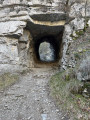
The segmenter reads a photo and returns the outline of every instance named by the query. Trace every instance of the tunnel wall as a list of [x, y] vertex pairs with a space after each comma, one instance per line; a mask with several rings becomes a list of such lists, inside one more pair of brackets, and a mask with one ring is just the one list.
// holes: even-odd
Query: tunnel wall
[[[59, 64], [59, 61], [61, 58], [60, 59], [61, 55], [60, 57], [61, 53], [60, 55], [62, 48], [62, 41], [63, 31], [58, 34], [60, 35], [54, 34], [56, 35], [47, 35], [42, 37], [42, 35], [38, 37], [36, 35], [36, 38], [33, 37], [29, 30], [27, 30], [27, 26], [24, 31], [24, 34], [19, 38], [18, 51], [19, 59], [19, 63], [20, 65], [25, 66], [29, 68], [36, 67], [41, 67], [46, 66], [47, 68], [47, 66], [51, 67], [55, 65], [56, 66], [60, 65]], [[40, 61], [39, 54], [39, 47], [40, 43], [41, 43], [45, 40], [43, 39], [48, 39], [45, 41], [52, 43], [50, 44], [54, 45], [56, 52], [56, 60], [54, 62], [48, 63]]]

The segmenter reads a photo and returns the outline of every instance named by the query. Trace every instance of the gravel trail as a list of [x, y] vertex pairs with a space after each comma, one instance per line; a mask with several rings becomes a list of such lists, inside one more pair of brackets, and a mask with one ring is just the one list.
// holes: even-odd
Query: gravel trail
[[48, 88], [48, 82], [51, 76], [51, 75], [55, 73], [55, 71], [50, 69], [44, 69], [46, 70], [35, 68], [37, 69], [33, 69], [31, 72], [21, 76], [19, 82], [15, 84], [12, 86], [2, 94], [0, 94], [0, 120], [68, 120], [56, 107], [53, 101], [49, 95]]

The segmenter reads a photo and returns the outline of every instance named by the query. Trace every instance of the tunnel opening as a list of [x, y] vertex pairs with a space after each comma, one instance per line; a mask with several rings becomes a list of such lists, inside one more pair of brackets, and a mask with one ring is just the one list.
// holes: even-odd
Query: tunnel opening
[[45, 41], [40, 43], [39, 48], [38, 52], [39, 50], [39, 57], [41, 61], [46, 62], [51, 62], [56, 60], [56, 50], [54, 46], [54, 45], [49, 42], [48, 43], [45, 39]]
[[59, 46], [57, 41], [56, 41], [54, 36], [45, 36], [43, 37], [36, 41], [38, 42], [35, 43], [35, 47], [36, 55], [37, 59], [42, 62], [47, 62], [45, 63], [50, 62], [54, 62], [58, 60], [59, 56], [58, 52], [59, 54]]
[[[59, 25], [51, 26], [47, 25], [35, 24], [31, 22], [27, 22], [26, 30], [28, 30], [30, 34], [30, 40], [28, 52], [28, 62], [30, 67], [49, 67], [47, 66], [51, 67], [53, 66], [57, 67], [60, 66], [61, 62], [61, 61], [63, 50], [62, 38], [63, 38], [64, 27], [63, 25]], [[44, 46], [44, 48], [42, 47]], [[46, 51], [46, 55], [45, 53]], [[43, 48], [43, 51], [42, 49]]]
[[51, 63], [57, 63], [59, 61], [60, 57], [60, 50], [61, 52], [60, 48], [61, 50], [62, 38], [60, 41], [60, 38], [59, 40], [57, 36], [49, 35], [45, 36], [44, 36], [36, 40], [34, 40], [34, 49], [35, 57], [35, 61], [39, 63], [46, 63], [44, 64], [48, 63], [46, 64]]

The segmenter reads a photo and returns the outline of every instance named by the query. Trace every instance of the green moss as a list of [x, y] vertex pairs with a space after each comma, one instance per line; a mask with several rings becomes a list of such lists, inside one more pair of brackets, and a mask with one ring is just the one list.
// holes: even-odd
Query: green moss
[[77, 30], [75, 31], [76, 35], [76, 36], [72, 34], [70, 36], [73, 40], [77, 40], [82, 34], [83, 36], [89, 26], [88, 24], [88, 20], [90, 19], [86, 19], [86, 23], [84, 27], [85, 28], [81, 30]]
[[83, 31], [85, 32], [89, 26], [87, 22], [89, 21], [86, 21], [86, 25], [84, 27]]
[[88, 23], [88, 21], [89, 19], [86, 20], [86, 25], [84, 27], [83, 31], [85, 32], [89, 26]]
[[84, 49], [81, 51], [85, 52], [88, 50]]
[[74, 53], [74, 55], [76, 59], [80, 59], [80, 54], [78, 53]]
[[79, 30], [75, 32], [76, 34], [76, 36], [75, 36], [72, 34], [69, 36], [74, 40], [78, 39], [81, 35], [84, 35], [84, 31], [83, 30]]
[[90, 98], [90, 82], [85, 82], [84, 85], [84, 90], [86, 88], [87, 89], [87, 93]]
[[76, 31], [76, 35], [78, 35], [78, 37], [84, 34], [84, 31], [82, 30], [78, 30], [80, 31]]
[[79, 38], [77, 37], [73, 37], [73, 40], [77, 40]]
[[3, 90], [13, 84], [18, 80], [18, 75], [7, 73], [3, 74], [0, 76], [0, 90]]
[[68, 81], [70, 80], [70, 78], [69, 74], [66, 74], [65, 76], [65, 80]]
[[77, 35], [77, 37], [72, 34], [69, 36], [74, 40], [75, 40], [79, 37]]
[[69, 36], [73, 38], [74, 37], [73, 34], [69, 34], [71, 35]]
[[84, 87], [87, 87], [85, 88], [90, 87], [90, 82], [85, 82], [84, 85]]

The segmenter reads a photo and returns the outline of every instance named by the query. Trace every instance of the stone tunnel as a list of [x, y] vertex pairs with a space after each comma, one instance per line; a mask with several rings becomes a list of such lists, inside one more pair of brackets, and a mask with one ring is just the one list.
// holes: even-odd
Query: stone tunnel
[[67, 5], [66, 1], [59, 0], [55, 0], [51, 2], [48, 0], [37, 0], [9, 1], [4, 0], [1, 4], [0, 9], [0, 11], [1, 15], [2, 15], [3, 12], [3, 19], [2, 16], [1, 16], [0, 23], [0, 39], [1, 41], [0, 48], [1, 57], [0, 55], [1, 61], [1, 71], [4, 70], [8, 70], [13, 69], [17, 71], [18, 70], [22, 70], [25, 66], [26, 70], [28, 66], [28, 68], [37, 67], [46, 67], [59, 66], [61, 65], [61, 61], [63, 54], [63, 47], [64, 49], [63, 41], [63, 37], [65, 30], [65, 26], [67, 17], [66, 10], [66, 5]]
[[[31, 21], [28, 21], [26, 26], [25, 31], [29, 31], [28, 32], [30, 35], [28, 39], [29, 39], [28, 42], [29, 40], [28, 47], [28, 56], [27, 54], [28, 62], [28, 66], [31, 67], [36, 67], [53, 66], [57, 66], [61, 63], [60, 62], [62, 55], [62, 40], [64, 28], [65, 21], [66, 17], [65, 14], [61, 14], [57, 13], [59, 14], [42, 14], [38, 15], [36, 14], [35, 16], [35, 14], [31, 16]], [[45, 48], [45, 44], [44, 43], [42, 49], [44, 49], [44, 52], [41, 54], [45, 57], [44, 55], [48, 48], [47, 49], [47, 45], [50, 44], [51, 48], [52, 46], [51, 52], [53, 52], [53, 58], [51, 60], [47, 59], [48, 60], [42, 60], [42, 58], [40, 58], [40, 50], [39, 52], [40, 46], [41, 44], [45, 42], [48, 43]], [[24, 44], [24, 42], [22, 42], [23, 36], [20, 39], [20, 44]], [[50, 53], [48, 57], [50, 57], [51, 54]], [[21, 53], [21, 50], [20, 51]]]

